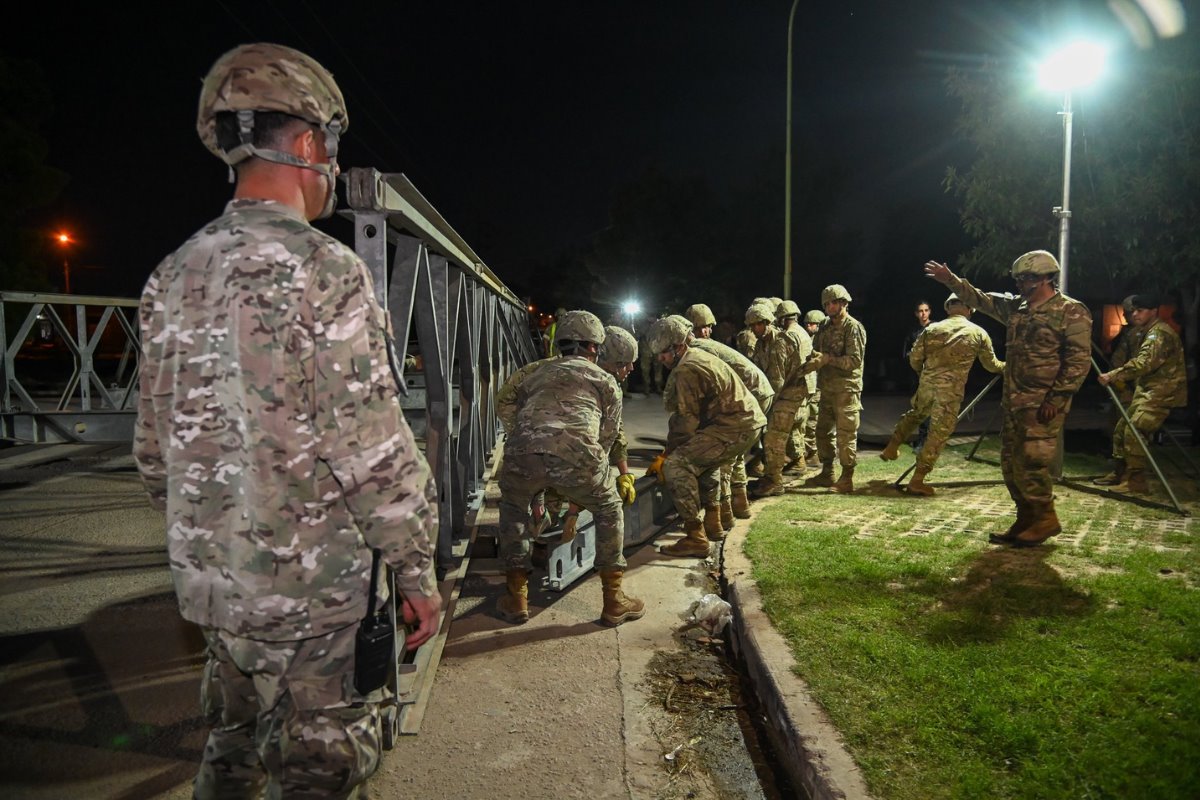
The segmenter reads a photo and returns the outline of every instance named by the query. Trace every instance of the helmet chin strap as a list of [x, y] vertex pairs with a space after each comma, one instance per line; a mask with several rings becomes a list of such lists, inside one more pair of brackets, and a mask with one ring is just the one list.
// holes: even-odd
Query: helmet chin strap
[[328, 183], [325, 205], [315, 219], [324, 219], [332, 216], [336, 203], [336, 183], [337, 159], [341, 122], [336, 119], [321, 127], [324, 137], [328, 162], [320, 164], [312, 163], [293, 154], [273, 149], [259, 148], [252, 144], [253, 120], [254, 111], [237, 111], [241, 144], [225, 153], [225, 160], [230, 168], [230, 183], [235, 182], [234, 165], [252, 157], [276, 163], [315, 171], [323, 175]]

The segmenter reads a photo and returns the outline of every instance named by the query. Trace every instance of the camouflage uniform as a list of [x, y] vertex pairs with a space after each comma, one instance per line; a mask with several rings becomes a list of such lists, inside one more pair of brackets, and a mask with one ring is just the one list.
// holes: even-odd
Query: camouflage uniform
[[155, 269], [144, 289], [139, 313], [143, 356], [134, 454], [154, 507], [166, 513], [169, 561], [182, 616], [202, 627], [210, 649], [203, 694], [206, 716], [213, 725], [195, 791], [200, 798], [262, 783], [264, 765], [285, 796], [345, 793], [373, 771], [378, 761], [378, 697], [358, 696], [352, 685], [354, 631], [366, 612], [372, 548], [380, 548], [405, 593], [434, 594], [430, 534], [438, 529], [432, 476], [400, 411], [398, 382], [389, 366], [386, 313], [377, 305], [367, 268], [353, 252], [312, 226], [292, 207], [266, 200], [237, 200]]
[[644, 337], [639, 340], [639, 370], [643, 384], [643, 388], [646, 393], [659, 393], [664, 389], [666, 375], [664, 367], [646, 345]]
[[822, 323], [813, 341], [813, 350], [822, 353], [825, 359], [817, 374], [817, 384], [820, 394], [816, 439], [819, 459], [827, 465], [834, 460], [836, 431], [836, 456], [843, 467], [854, 467], [857, 462], [857, 435], [860, 419], [863, 366], [867, 336], [863, 325], [845, 311], [838, 320], [831, 318]]
[[[768, 378], [751, 360], [732, 348], [711, 339], [695, 338], [688, 345], [716, 356], [733, 370], [758, 403], [764, 414], [768, 413], [772, 405], [775, 395]], [[732, 463], [721, 467], [721, 499], [730, 497], [734, 488], [747, 486], [744, 454], [739, 454]], [[668, 376], [668, 385], [673, 381]]]
[[719, 467], [745, 452], [761, 433], [767, 422], [758, 402], [735, 372], [717, 356], [690, 346], [671, 371], [671, 391], [664, 394], [664, 404], [670, 415], [667, 445], [668, 455], [663, 466], [663, 473], [681, 520], [699, 524], [702, 509], [716, 506], [719, 487]]
[[[1057, 452], [1058, 439], [1074, 395], [1090, 369], [1090, 339], [1092, 320], [1087, 306], [1058, 292], [1032, 309], [1022, 297], [1006, 293], [983, 293], [964, 279], [953, 275], [947, 284], [965, 304], [1007, 325], [1003, 407], [1004, 419], [1001, 437], [1001, 464], [1005, 483], [1020, 513], [1029, 513], [1036, 520], [1053, 512], [1053, 482], [1049, 470]], [[1038, 409], [1046, 400], [1058, 407], [1058, 414], [1046, 424], [1038, 420]]]
[[526, 525], [531, 499], [550, 486], [569, 501], [591, 510], [596, 524], [596, 568], [601, 569], [624, 569], [622, 504], [615, 485], [615, 473], [608, 462], [620, 428], [622, 406], [620, 389], [612, 375], [582, 356], [562, 356], [530, 364], [517, 384], [514, 401], [498, 408], [497, 414], [510, 433], [505, 442], [503, 464], [500, 475], [500, 556], [507, 570], [529, 570], [531, 566], [531, 539]]
[[[1182, 344], [1179, 337], [1171, 327], [1161, 320], [1156, 320], [1140, 332], [1141, 343], [1134, 356], [1109, 373], [1114, 380], [1136, 380], [1133, 398], [1127, 409], [1128, 416], [1142, 437], [1147, 440], [1165, 421], [1172, 408], [1185, 406], [1187, 401], [1186, 372]], [[1124, 459], [1129, 471], [1144, 469], [1147, 455], [1123, 418], [1117, 424], [1113, 437], [1113, 456], [1117, 459]]]
[[782, 483], [782, 472], [788, 461], [788, 448], [799, 413], [804, 409], [808, 391], [808, 381], [802, 370], [804, 362], [812, 352], [812, 344], [809, 335], [797, 326], [784, 330], [769, 325], [756, 344], [754, 361], [767, 376], [776, 394], [764, 439], [766, 469], [765, 478], [777, 484]]
[[954, 431], [969, 372], [976, 358], [989, 372], [1000, 373], [1005, 365], [997, 360], [990, 337], [986, 331], [960, 314], [953, 314], [946, 319], [926, 326], [909, 352], [909, 363], [919, 376], [918, 388], [912, 399], [910, 409], [900, 418], [891, 438], [897, 443], [906, 441], [923, 420], [930, 418], [929, 433], [915, 463], [924, 474], [934, 466], [946, 441]]
[[756, 348], [757, 338], [755, 334], [751, 328], [747, 326], [739, 331], [736, 335], [734, 341], [735, 349], [744, 356], [752, 359]]
[[[790, 437], [787, 444], [786, 454], [790, 463], [800, 462], [801, 467], [805, 466], [804, 461], [811, 456], [807, 453], [806, 438], [810, 427], [815, 428], [817, 408], [813, 398], [816, 393], [817, 377], [815, 373], [808, 373], [804, 377], [806, 391], [797, 412]], [[796, 331], [804, 344], [800, 361], [806, 360], [813, 351], [811, 335], [799, 322], [789, 324], [787, 329]], [[815, 456], [815, 442], [814, 440], [812, 456]], [[813, 416], [810, 420], [810, 409]]]

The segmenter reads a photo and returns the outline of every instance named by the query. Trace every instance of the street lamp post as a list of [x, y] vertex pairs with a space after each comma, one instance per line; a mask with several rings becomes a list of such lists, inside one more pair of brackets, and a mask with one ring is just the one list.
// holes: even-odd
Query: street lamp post
[[70, 281], [69, 259], [67, 253], [67, 249], [74, 241], [67, 232], [60, 232], [53, 237], [63, 249], [64, 253], [63, 259], [64, 289], [64, 294], [71, 294]]
[[1106, 47], [1095, 43], [1079, 41], [1070, 44], [1045, 60], [1039, 67], [1039, 83], [1045, 88], [1063, 93], [1063, 107], [1060, 113], [1063, 124], [1063, 153], [1062, 204], [1053, 208], [1052, 212], [1059, 222], [1059, 290], [1066, 295], [1068, 291], [1068, 270], [1071, 211], [1070, 206], [1070, 189], [1073, 123], [1072, 92], [1095, 81], [1101, 74], [1107, 54]]
[[792, 144], [792, 90], [793, 32], [794, 16], [800, 0], [794, 0], [789, 15], [788, 26], [786, 94], [786, 128], [785, 167], [785, 241], [783, 293], [783, 299], [790, 299], [792, 268], [791, 245], [791, 216], [792, 160], [791, 156]]

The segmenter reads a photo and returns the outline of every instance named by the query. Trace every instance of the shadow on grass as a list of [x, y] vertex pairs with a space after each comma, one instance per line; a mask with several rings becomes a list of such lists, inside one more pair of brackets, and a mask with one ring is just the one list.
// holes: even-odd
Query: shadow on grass
[[1052, 548], [1041, 547], [1027, 550], [1003, 548], [984, 550], [977, 556], [963, 580], [949, 585], [940, 585], [932, 592], [937, 604], [931, 615], [926, 636], [933, 643], [950, 645], [993, 642], [1002, 639], [1012, 624], [1023, 619], [1085, 616], [1093, 611], [1093, 601], [1089, 596], [1067, 586], [1056, 571], [1044, 562]]

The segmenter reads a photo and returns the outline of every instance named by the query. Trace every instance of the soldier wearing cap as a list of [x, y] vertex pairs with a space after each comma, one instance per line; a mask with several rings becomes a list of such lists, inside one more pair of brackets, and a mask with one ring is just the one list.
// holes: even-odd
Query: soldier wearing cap
[[[1119, 366], [1099, 376], [1099, 382], [1105, 386], [1121, 381], [1134, 381], [1134, 395], [1127, 409], [1128, 418], [1146, 442], [1164, 423], [1172, 408], [1183, 407], [1187, 402], [1187, 379], [1182, 343], [1175, 331], [1159, 317], [1157, 296], [1139, 293], [1130, 298], [1132, 324], [1140, 334], [1141, 343], [1134, 355]], [[1144, 493], [1148, 490], [1145, 477], [1146, 453], [1123, 417], [1117, 424], [1113, 437], [1113, 457], [1118, 465], [1113, 473], [1096, 480], [1096, 484], [1121, 486], [1131, 492]]]
[[765, 303], [749, 306], [744, 318], [757, 337], [754, 362], [767, 376], [776, 395], [771, 411], [763, 443], [765, 466], [765, 474], [752, 490], [752, 494], [757, 497], [776, 495], [783, 492], [783, 471], [788, 461], [787, 451], [797, 414], [807, 396], [807, 382], [802, 370], [804, 362], [811, 350], [811, 343], [806, 334], [795, 329], [782, 330], [774, 326], [777, 306], [773, 308]]
[[528, 620], [528, 575], [531, 568], [532, 533], [528, 524], [529, 506], [538, 494], [550, 488], [576, 506], [590, 509], [596, 524], [595, 565], [601, 577], [603, 601], [601, 619], [612, 626], [642, 617], [645, 604], [623, 593], [622, 585], [626, 564], [622, 551], [624, 541], [622, 502], [609, 462], [620, 431], [622, 407], [620, 388], [613, 376], [595, 363], [607, 336], [599, 318], [587, 311], [567, 311], [558, 320], [556, 349], [561, 355], [540, 362], [516, 385], [515, 396], [503, 413], [507, 435], [500, 478], [500, 557], [506, 569], [506, 593], [498, 600], [498, 613], [507, 621], [518, 624]]
[[[1129, 295], [1121, 302], [1125, 323], [1113, 341], [1110, 362], [1112, 369], [1121, 367], [1136, 354], [1144, 338], [1146, 331], [1133, 323], [1134, 308], [1132, 304], [1135, 295]], [[1133, 398], [1134, 388], [1132, 380], [1118, 379], [1110, 384], [1122, 405], [1127, 408]], [[1114, 408], [1112, 412], [1112, 425], [1115, 429], [1117, 421], [1121, 419], [1120, 411]]]
[[935, 490], [923, 481], [935, 464], [942, 448], [954, 431], [970, 368], [977, 358], [988, 372], [998, 373], [1003, 371], [1004, 363], [997, 360], [990, 337], [982, 328], [969, 321], [971, 310], [952, 292], [944, 302], [947, 318], [924, 328], [908, 354], [910, 364], [919, 377], [918, 388], [911, 401], [910, 409], [901, 417], [880, 457], [885, 460], [894, 460], [899, 457], [898, 448], [924, 420], [929, 420], [928, 434], [918, 456], [916, 468], [907, 488], [911, 494], [931, 496]]
[[719, 527], [718, 495], [720, 484], [719, 468], [747, 450], [766, 425], [766, 419], [755, 399], [735, 372], [718, 357], [689, 345], [691, 322], [681, 317], [674, 316], [656, 321], [648, 336], [649, 345], [665, 365], [672, 368], [671, 392], [664, 392], [664, 404], [670, 415], [666, 450], [653, 461], [646, 474], [656, 474], [669, 488], [684, 527], [684, 538], [659, 550], [663, 554], [684, 557], [708, 557], [709, 543], [700, 510], [703, 506], [706, 517], [715, 517]]
[[925, 275], [952, 289], [965, 304], [1002, 322], [1007, 327], [1003, 406], [1004, 418], [1001, 437], [1001, 464], [1005, 482], [1017, 509], [1017, 519], [1004, 534], [991, 534], [991, 542], [1034, 547], [1062, 530], [1055, 511], [1050, 467], [1057, 453], [1058, 439], [1074, 395], [1086, 377], [1090, 364], [1091, 315], [1086, 306], [1057, 291], [1058, 262], [1050, 252], [1039, 250], [1020, 255], [1012, 264], [1012, 275], [1021, 294], [983, 293], [939, 262], [929, 260], [924, 267]]
[[437, 529], [436, 493], [431, 473], [400, 411], [398, 377], [391, 368], [389, 319], [376, 300], [369, 271], [354, 252], [309, 224], [334, 210], [338, 140], [349, 124], [343, 96], [328, 71], [303, 53], [271, 43], [237, 46], [216, 61], [202, 84], [196, 127], [205, 146], [228, 165], [237, 185], [225, 210], [158, 265], [144, 288], [139, 313], [143, 356], [134, 455], [153, 506], [166, 514], [169, 562], [182, 616], [201, 627], [209, 653], [200, 694], [211, 729], [193, 792], [197, 798], [237, 796], [353, 797], [378, 765], [381, 739], [378, 689], [361, 694], [354, 682], [356, 630], [367, 612], [374, 549], [394, 571], [414, 649], [438, 630], [440, 605], [429, 535]]
[[[851, 298], [846, 288], [835, 283], [822, 290], [822, 302], [827, 318], [820, 326], [813, 342], [813, 353], [804, 368], [805, 374], [816, 370], [818, 387], [821, 393], [816, 434], [819, 459], [823, 462], [821, 472], [806, 482], [807, 486], [831, 486], [839, 493], [853, 493], [853, 477], [857, 461], [857, 436], [860, 420], [863, 367], [866, 343], [865, 327], [847, 312]], [[835, 454], [841, 465], [841, 473], [836, 482], [832, 479]]]

